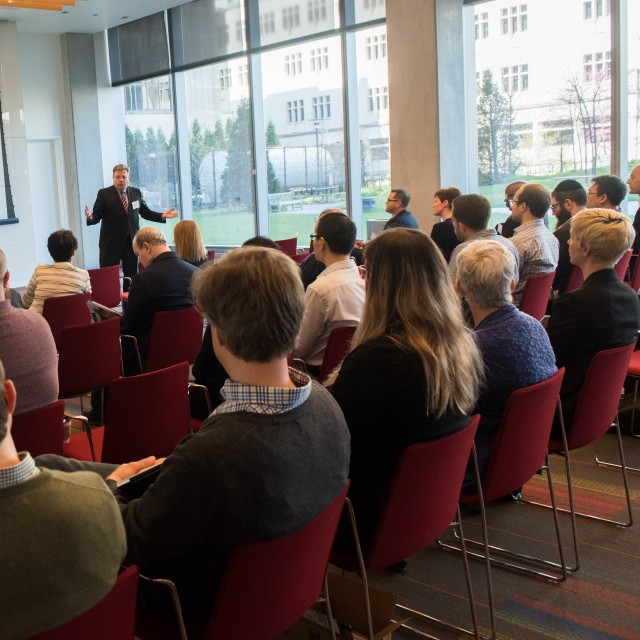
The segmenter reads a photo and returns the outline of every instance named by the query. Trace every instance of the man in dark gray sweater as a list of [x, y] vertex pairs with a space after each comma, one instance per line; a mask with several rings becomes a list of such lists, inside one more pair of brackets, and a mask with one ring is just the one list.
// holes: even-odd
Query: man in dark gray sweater
[[347, 483], [350, 451], [348, 430], [341, 410], [329, 393], [305, 374], [287, 367], [287, 356], [292, 350], [304, 310], [304, 293], [296, 264], [286, 255], [273, 249], [246, 247], [231, 252], [212, 268], [204, 267], [197, 275], [193, 286], [196, 302], [211, 324], [213, 349], [229, 376], [221, 391], [223, 401], [203, 424], [199, 433], [186, 437], [164, 462], [158, 478], [140, 498], [126, 502], [115, 483], [155, 463], [154, 457], [116, 467], [102, 464], [98, 467], [119, 498], [128, 541], [127, 562], [138, 564], [144, 575], [169, 578], [176, 582], [185, 611], [208, 612], [232, 549], [240, 543], [279, 536], [298, 530], [330, 505]]

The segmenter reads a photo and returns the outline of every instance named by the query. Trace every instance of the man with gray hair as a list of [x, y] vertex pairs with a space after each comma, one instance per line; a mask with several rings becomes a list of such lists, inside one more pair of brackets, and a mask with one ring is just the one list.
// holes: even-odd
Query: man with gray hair
[[10, 274], [5, 253], [0, 249], [0, 283], [2, 287], [0, 298], [0, 358], [3, 362], [8, 376], [14, 383], [19, 392], [16, 413], [18, 414], [44, 406], [57, 400], [59, 390], [57, 364], [57, 353], [50, 327], [42, 315], [27, 310], [13, 307], [9, 299], [4, 299], [9, 288]]
[[[176, 253], [170, 250], [163, 232], [155, 227], [144, 227], [138, 231], [133, 240], [133, 252], [145, 269], [133, 278], [121, 322], [121, 333], [136, 336], [143, 364], [145, 359], [154, 315], [158, 311], [181, 309], [193, 305], [191, 290], [191, 280], [197, 269], [192, 265], [180, 259]], [[135, 360], [131, 360], [131, 354], [126, 351], [122, 353], [125, 360], [125, 368], [135, 373]]]
[[[517, 267], [519, 260], [518, 252], [510, 240], [499, 235], [495, 229], [487, 229], [491, 211], [491, 205], [488, 199], [478, 194], [459, 195], [454, 201], [452, 206], [453, 210], [452, 217], [453, 226], [456, 237], [462, 242], [453, 250], [449, 263], [449, 267], [454, 283], [457, 276], [457, 257], [464, 248], [473, 242], [484, 240], [490, 240], [498, 242], [504, 246], [512, 253]], [[516, 284], [518, 279], [516, 268]]]
[[[513, 391], [539, 382], [548, 378], [557, 371], [554, 353], [547, 335], [541, 324], [532, 317], [518, 310], [512, 303], [512, 292], [515, 287], [516, 264], [512, 253], [501, 244], [491, 241], [471, 243], [459, 253], [456, 289], [467, 299], [475, 324], [474, 334], [483, 358], [486, 381], [473, 413], [480, 413], [481, 419], [476, 436], [476, 444], [481, 477], [484, 476], [507, 400]], [[475, 482], [473, 471], [468, 467], [465, 479], [465, 489], [473, 489]]]

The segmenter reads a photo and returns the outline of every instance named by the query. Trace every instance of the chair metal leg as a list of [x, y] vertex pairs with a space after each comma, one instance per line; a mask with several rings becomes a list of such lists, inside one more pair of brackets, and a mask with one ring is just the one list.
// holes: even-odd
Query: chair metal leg
[[[598, 455], [600, 446], [600, 439], [596, 444], [595, 460], [598, 465], [604, 467], [621, 469], [622, 465], [620, 464], [608, 462], [600, 459]], [[626, 466], [626, 470], [633, 472], [640, 473], [640, 468], [628, 466]], [[640, 437], [640, 435], [632, 434], [635, 437]]]
[[188, 640], [188, 637], [182, 614], [181, 604], [180, 601], [175, 584], [170, 580], [159, 578], [147, 578], [146, 576], [140, 575], [140, 579], [149, 583], [161, 585], [164, 588], [168, 589], [179, 630], [181, 640]]
[[331, 608], [329, 590], [327, 572], [325, 572], [324, 580], [323, 593], [325, 608], [331, 640], [336, 640], [336, 636], [334, 627], [333, 622], [333, 616]]
[[[399, 609], [416, 617], [436, 623], [446, 628], [454, 630], [465, 635], [481, 640], [494, 640], [496, 635], [495, 612], [491, 571], [489, 546], [487, 534], [486, 519], [484, 512], [484, 504], [482, 500], [481, 505], [483, 521], [483, 543], [485, 551], [485, 563], [488, 603], [490, 618], [490, 628], [491, 632], [489, 636], [481, 636], [479, 628], [476, 607], [473, 591], [468, 558], [468, 553], [466, 547], [466, 539], [463, 532], [462, 516], [458, 505], [457, 512], [457, 527], [459, 531], [460, 549], [456, 548], [462, 555], [473, 627], [473, 631], [446, 622], [437, 618], [401, 605], [396, 605]], [[473, 461], [476, 480], [481, 495], [481, 484], [475, 444], [473, 444], [471, 457]], [[403, 627], [422, 637], [431, 638], [433, 637], [403, 623]], [[440, 540], [437, 541], [440, 547], [447, 548]]]

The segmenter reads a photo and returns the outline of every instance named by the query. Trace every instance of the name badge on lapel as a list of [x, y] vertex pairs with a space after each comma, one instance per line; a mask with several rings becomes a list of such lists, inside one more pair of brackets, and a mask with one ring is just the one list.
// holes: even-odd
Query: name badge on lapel
[[140, 203], [139, 201], [136, 201], [132, 202], [132, 208], [135, 209], [139, 209], [140, 207]]

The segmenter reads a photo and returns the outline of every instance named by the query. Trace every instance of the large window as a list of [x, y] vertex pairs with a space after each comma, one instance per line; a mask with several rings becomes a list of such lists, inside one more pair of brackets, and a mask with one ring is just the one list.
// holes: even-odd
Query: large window
[[[341, 68], [340, 38], [334, 37], [329, 39], [310, 41], [293, 49], [285, 48], [274, 50], [262, 55], [261, 67], [271, 72], [263, 74], [262, 85], [264, 102], [269, 219], [269, 233], [272, 238], [280, 239], [296, 236], [300, 245], [308, 245], [317, 215], [325, 208], [346, 208], [344, 136], [342, 108], [342, 90], [341, 73], [323, 73], [330, 61], [336, 70]], [[287, 74], [287, 66], [292, 60], [312, 61], [311, 65], [303, 64], [301, 73]], [[323, 3], [309, 2], [309, 16], [320, 7]]]
[[[628, 145], [627, 149], [628, 159], [628, 168], [629, 172], [636, 166], [640, 164], [640, 2], [628, 2], [628, 19], [627, 23], [628, 33], [627, 37], [628, 45], [628, 100], [627, 104], [628, 112], [627, 128], [628, 132]], [[629, 199], [627, 213], [634, 215], [638, 208], [638, 196], [632, 195]]]
[[[481, 192], [493, 202], [496, 221], [509, 215], [503, 203], [505, 185], [516, 179], [541, 182], [552, 188], [565, 176], [572, 176], [587, 186], [592, 175], [609, 172], [611, 163], [611, 88], [610, 19], [606, 3], [568, 0], [560, 4], [553, 0], [539, 0], [525, 4], [496, 0], [474, 5], [476, 17], [489, 13], [489, 19], [499, 19], [499, 33], [490, 32], [490, 37], [476, 39], [478, 155], [478, 178]], [[573, 37], [570, 45], [563, 40], [567, 21], [573, 24]], [[596, 16], [597, 20], [586, 19], [589, 11]]]

